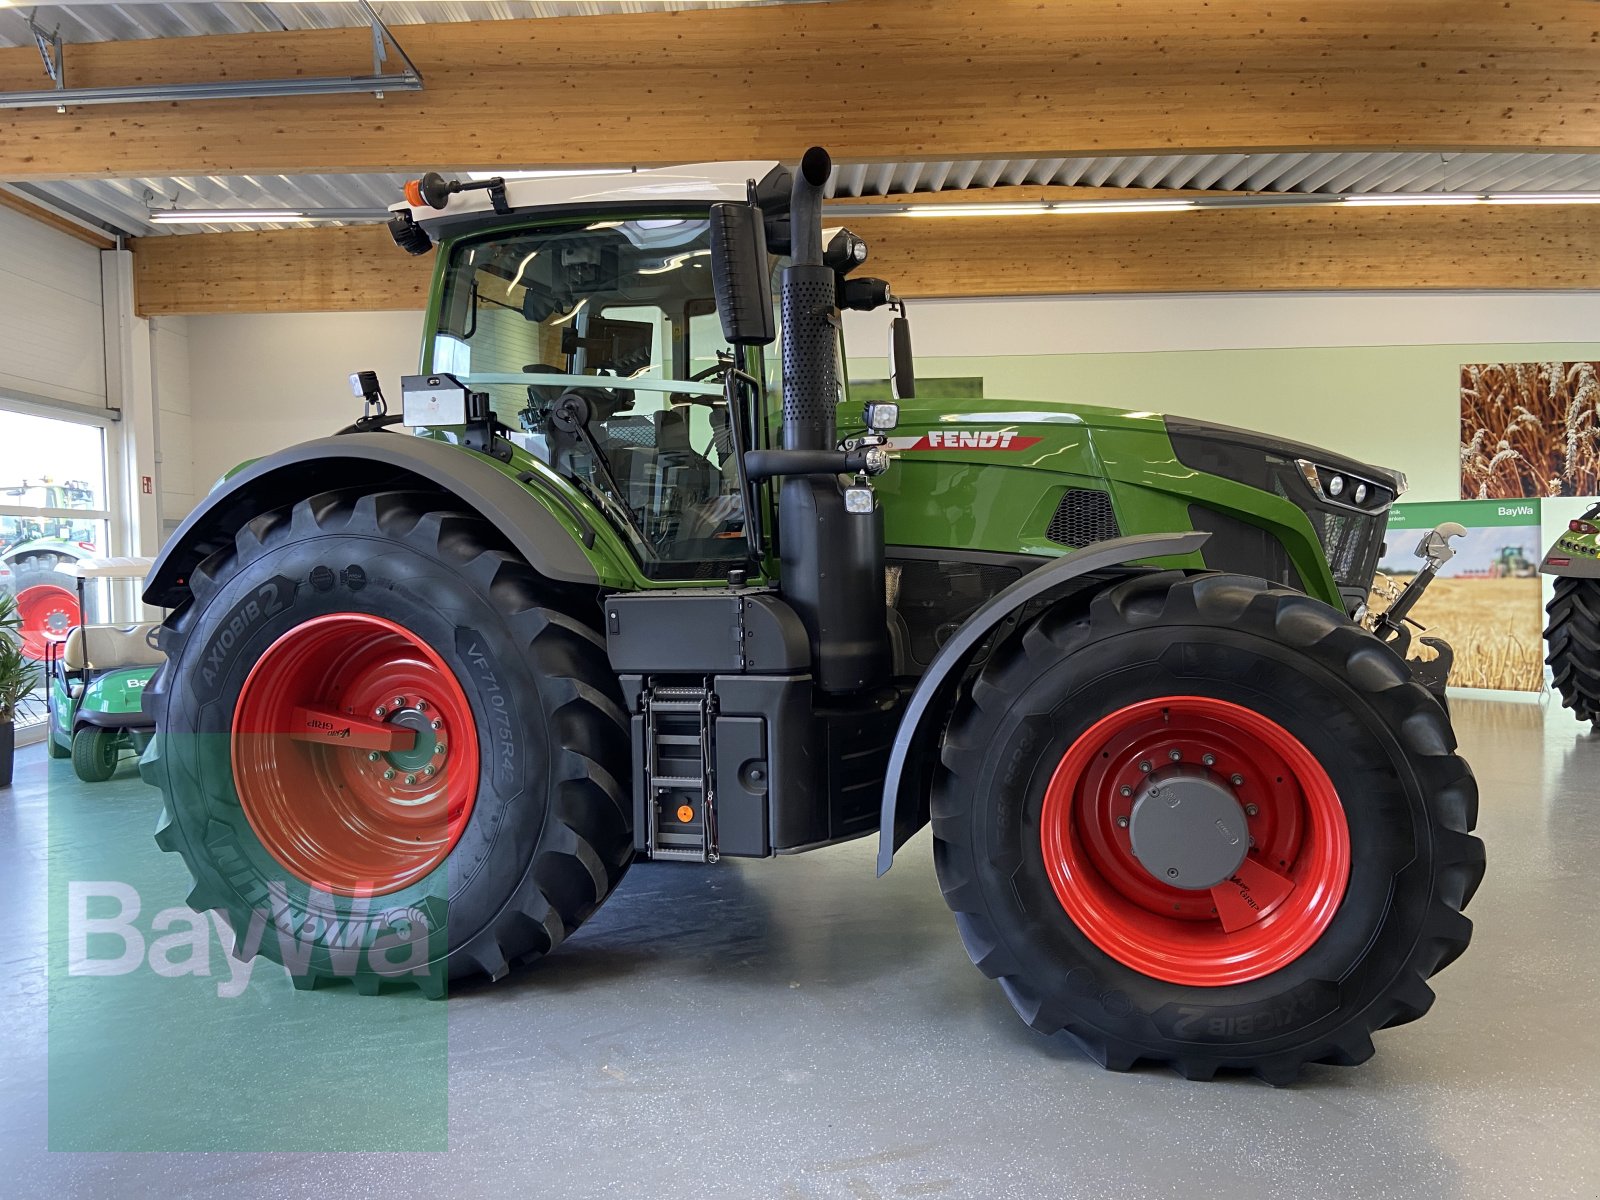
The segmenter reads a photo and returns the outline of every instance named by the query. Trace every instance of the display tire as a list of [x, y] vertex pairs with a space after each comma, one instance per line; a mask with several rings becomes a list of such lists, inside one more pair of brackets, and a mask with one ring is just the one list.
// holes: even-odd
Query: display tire
[[[1210, 1078], [1219, 1071], [1248, 1071], [1276, 1085], [1294, 1080], [1307, 1063], [1356, 1064], [1372, 1055], [1372, 1032], [1421, 1017], [1435, 1000], [1427, 980], [1466, 949], [1472, 927], [1462, 910], [1483, 876], [1483, 846], [1475, 836], [1477, 785], [1456, 749], [1447, 715], [1392, 651], [1337, 610], [1295, 591], [1239, 575], [1145, 573], [1108, 586], [1085, 604], [1047, 610], [999, 646], [965, 691], [948, 726], [932, 793], [934, 856], [941, 887], [973, 963], [998, 982], [1019, 1014], [1036, 1031], [1067, 1034], [1103, 1067], [1122, 1071], [1142, 1061], [1167, 1064], [1189, 1078]], [[1347, 880], [1326, 926], [1285, 965], [1240, 982], [1205, 987], [1158, 977], [1118, 959], [1069, 917], [1046, 861], [1045, 798], [1070, 750], [1119, 710], [1171, 696], [1198, 697], [1197, 703], [1240, 706], [1271, 721], [1306, 750], [1336, 792], [1349, 844]]]
[[[395, 983], [443, 997], [450, 979], [505, 976], [512, 963], [540, 958], [572, 934], [614, 890], [632, 859], [627, 721], [600, 634], [577, 614], [595, 600], [540, 577], [486, 521], [436, 494], [328, 492], [254, 519], [196, 569], [188, 581], [193, 597], [168, 618], [160, 638], [167, 659], [146, 690], [146, 710], [157, 727], [141, 771], [165, 796], [157, 844], [182, 856], [194, 879], [190, 907], [221, 912], [235, 931], [236, 954], [285, 962], [297, 987], [346, 978], [365, 994]], [[403, 630], [432, 652], [467, 700], [477, 747], [474, 797], [441, 862], [415, 880], [368, 897], [319, 886], [290, 870], [265, 846], [244, 807], [234, 769], [233, 721], [256, 662], [289, 631], [340, 613]]]
[[15, 596], [22, 623], [20, 630], [23, 652], [33, 661], [43, 661], [49, 639], [64, 638], [80, 620], [80, 607], [77, 594], [77, 578], [60, 570], [57, 555], [31, 555], [13, 564]]
[[1600, 719], [1600, 579], [1555, 577], [1553, 598], [1547, 606], [1547, 624], [1544, 635], [1547, 649], [1546, 661], [1551, 668], [1554, 685], [1565, 707], [1571, 710], [1578, 720], [1593, 723]]
[[104, 782], [114, 776], [120, 756], [120, 731], [82, 725], [74, 734], [70, 752], [75, 774], [82, 781], [92, 783]]

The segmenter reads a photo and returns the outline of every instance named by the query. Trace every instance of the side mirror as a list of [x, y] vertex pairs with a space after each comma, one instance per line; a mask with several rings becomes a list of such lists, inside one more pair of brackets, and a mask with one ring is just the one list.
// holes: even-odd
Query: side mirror
[[902, 303], [899, 313], [892, 319], [890, 329], [890, 349], [891, 393], [897, 401], [915, 398], [915, 371], [911, 340], [911, 328]]
[[776, 330], [764, 218], [761, 209], [749, 204], [723, 203], [711, 206], [710, 217], [713, 287], [725, 339], [733, 346], [769, 345], [775, 340]]

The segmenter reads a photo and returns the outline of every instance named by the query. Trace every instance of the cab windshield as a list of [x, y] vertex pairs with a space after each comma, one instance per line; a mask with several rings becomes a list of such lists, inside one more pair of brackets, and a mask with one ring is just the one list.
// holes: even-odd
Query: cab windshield
[[[431, 370], [454, 374], [489, 396], [498, 417], [516, 433], [513, 440], [584, 489], [632, 542], [647, 574], [667, 578], [715, 578], [746, 559], [745, 519], [722, 380], [728, 348], [713, 299], [709, 223], [697, 217], [555, 225], [458, 243], [451, 252], [432, 349]], [[580, 431], [562, 427], [551, 418], [558, 401], [576, 394], [589, 418]]]

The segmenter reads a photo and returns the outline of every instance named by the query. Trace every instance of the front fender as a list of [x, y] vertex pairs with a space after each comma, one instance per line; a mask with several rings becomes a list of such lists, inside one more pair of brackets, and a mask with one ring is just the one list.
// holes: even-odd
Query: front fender
[[939, 733], [971, 658], [995, 631], [1029, 604], [1090, 573], [1146, 560], [1196, 554], [1210, 535], [1203, 532], [1134, 535], [1100, 542], [1073, 552], [1035, 570], [987, 600], [940, 649], [910, 697], [896, 735], [886, 773], [880, 819], [880, 844], [877, 872], [880, 876], [891, 867], [894, 853], [928, 821], [927, 796], [911, 794], [907, 765], [937, 751], [930, 743]]
[[219, 484], [168, 540], [145, 582], [144, 601], [154, 606], [175, 607], [185, 598], [189, 573], [210, 554], [231, 544], [238, 530], [256, 516], [327, 490], [350, 487], [419, 487], [445, 491], [490, 522], [538, 572], [555, 581], [592, 585], [599, 583], [599, 574], [582, 547], [594, 541], [594, 530], [580, 522], [581, 513], [566, 514], [571, 529], [521, 483], [484, 454], [422, 437], [379, 432], [334, 436], [303, 443], [254, 461]]

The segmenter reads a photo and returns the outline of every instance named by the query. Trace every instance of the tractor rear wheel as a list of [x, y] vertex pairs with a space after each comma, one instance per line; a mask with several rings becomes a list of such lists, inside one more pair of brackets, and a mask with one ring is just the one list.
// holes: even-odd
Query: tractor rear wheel
[[51, 640], [64, 639], [81, 620], [76, 578], [57, 569], [57, 558], [51, 555], [34, 555], [15, 563], [16, 603], [23, 653], [37, 662], [44, 659], [46, 646]]
[[1460, 913], [1483, 875], [1483, 845], [1471, 835], [1478, 797], [1444, 712], [1393, 652], [1334, 609], [1296, 592], [1240, 576], [1158, 573], [1114, 583], [1083, 608], [1049, 610], [994, 653], [951, 720], [933, 796], [934, 861], [972, 960], [1001, 985], [1023, 1019], [1043, 1033], [1065, 1031], [1106, 1068], [1125, 1069], [1142, 1060], [1169, 1064], [1191, 1079], [1242, 1068], [1276, 1084], [1291, 1081], [1305, 1063], [1357, 1064], [1372, 1054], [1371, 1032], [1422, 1016], [1434, 999], [1426, 980], [1466, 948], [1472, 924]]
[[1572, 710], [1578, 720], [1593, 723], [1600, 719], [1600, 579], [1557, 577], [1554, 581], [1554, 595], [1547, 608], [1548, 622], [1544, 635], [1548, 651], [1546, 661], [1552, 669], [1555, 687], [1562, 696], [1564, 706]]
[[158, 731], [141, 767], [166, 798], [158, 845], [181, 854], [195, 879], [190, 906], [226, 915], [243, 957], [260, 953], [287, 966], [298, 987], [346, 977], [365, 993], [394, 981], [442, 996], [448, 979], [476, 973], [499, 979], [513, 962], [539, 957], [572, 933], [612, 892], [632, 858], [626, 720], [600, 635], [574, 615], [581, 600], [542, 579], [480, 518], [431, 493], [327, 493], [255, 519], [191, 574], [192, 600], [169, 619], [162, 635], [167, 661], [146, 692]]

